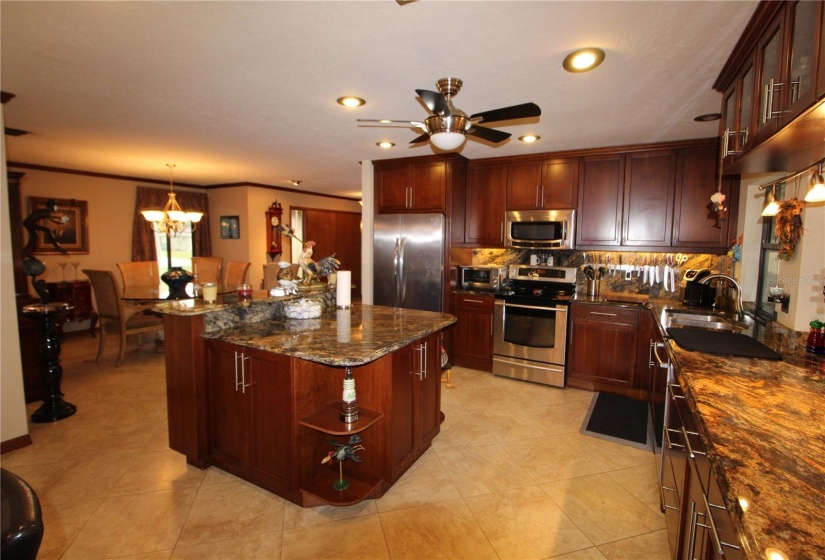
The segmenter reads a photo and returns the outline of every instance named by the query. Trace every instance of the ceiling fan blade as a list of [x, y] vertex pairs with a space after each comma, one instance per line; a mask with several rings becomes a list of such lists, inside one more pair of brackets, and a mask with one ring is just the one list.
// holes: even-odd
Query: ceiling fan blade
[[424, 133], [410, 142], [410, 144], [413, 144], [425, 142], [429, 140], [429, 133]]
[[477, 137], [490, 142], [497, 143], [501, 142], [509, 138], [512, 134], [497, 130], [476, 125], [473, 125], [465, 134]]
[[471, 115], [472, 120], [480, 119], [480, 121], [485, 123], [534, 117], [541, 116], [541, 110], [538, 105], [531, 103], [517, 105], [478, 113]]
[[427, 90], [418, 90], [417, 88], [416, 92], [431, 112], [440, 116], [450, 116], [450, 111], [447, 100], [443, 94]]
[[355, 119], [359, 122], [385, 123], [404, 123], [414, 125], [415, 123], [414, 121], [406, 120], [402, 120], [380, 119]]

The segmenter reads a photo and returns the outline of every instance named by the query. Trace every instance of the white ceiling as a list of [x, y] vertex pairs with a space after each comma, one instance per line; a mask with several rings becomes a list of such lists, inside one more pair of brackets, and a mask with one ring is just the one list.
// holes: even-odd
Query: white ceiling
[[[175, 181], [197, 185], [246, 181], [288, 187], [290, 179], [301, 179], [301, 190], [360, 197], [360, 161], [431, 154], [431, 144], [408, 145], [421, 131], [406, 128], [376, 129], [356, 126], [356, 118], [424, 119], [426, 111], [417, 99], [414, 89], [436, 90], [435, 80], [448, 76], [461, 78], [465, 85], [453, 103], [468, 114], [531, 101], [542, 107], [541, 118], [491, 125], [514, 135], [498, 147], [469, 139], [461, 153], [468, 159], [714, 136], [719, 122], [696, 123], [694, 116], [720, 111], [721, 97], [711, 86], [756, 6], [754, 1], [451, 1], [421, 0], [402, 6], [393, 1], [320, 1], [40, 2], [3, 0], [0, 6], [2, 59], [0, 86], [17, 96], [4, 106], [6, 126], [31, 131], [28, 136], [6, 138], [9, 161], [164, 180], [168, 178], [167, 162], [176, 163]], [[592, 73], [572, 74], [563, 71], [561, 61], [570, 50], [593, 45], [606, 51], [605, 62]], [[357, 95], [368, 101], [361, 109], [346, 109], [335, 103], [341, 95]], [[542, 140], [529, 146], [515, 139], [526, 133], [539, 134]], [[389, 152], [374, 145], [385, 138], [397, 144]]]

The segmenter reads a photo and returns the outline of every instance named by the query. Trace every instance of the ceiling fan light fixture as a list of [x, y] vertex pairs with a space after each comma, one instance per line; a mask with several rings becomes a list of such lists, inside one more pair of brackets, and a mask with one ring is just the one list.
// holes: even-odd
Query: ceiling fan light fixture
[[463, 145], [466, 139], [465, 133], [455, 132], [438, 132], [431, 135], [430, 138], [431, 142], [438, 148], [444, 151], [452, 151], [457, 149]]
[[596, 68], [602, 63], [605, 57], [604, 51], [600, 49], [591, 47], [576, 50], [567, 55], [563, 61], [563, 68], [570, 72], [577, 73], [586, 72]]
[[825, 201], [825, 179], [823, 176], [823, 166], [821, 162], [816, 170], [812, 175], [810, 182], [808, 191], [804, 199], [807, 202], [820, 202]]
[[523, 136], [519, 137], [519, 140], [526, 143], [532, 143], [537, 141], [541, 138], [540, 136], [528, 134]]
[[381, 141], [376, 143], [376, 145], [384, 149], [389, 149], [395, 146], [395, 143], [388, 141]]
[[345, 96], [337, 99], [337, 103], [343, 106], [350, 108], [361, 107], [359, 106], [365, 105], [366, 101], [361, 98], [353, 96]]

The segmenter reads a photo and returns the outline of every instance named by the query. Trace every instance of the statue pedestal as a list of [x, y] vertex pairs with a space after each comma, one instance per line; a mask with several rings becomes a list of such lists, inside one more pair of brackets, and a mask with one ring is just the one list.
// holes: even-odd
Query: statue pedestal
[[73, 307], [66, 303], [44, 303], [23, 306], [23, 315], [31, 318], [36, 322], [38, 337], [38, 354], [40, 365], [40, 373], [44, 396], [42, 406], [32, 414], [31, 420], [36, 423], [46, 423], [59, 421], [74, 414], [78, 410], [76, 406], [63, 400], [61, 389], [62, 368], [59, 361], [60, 351], [59, 331], [57, 320]]

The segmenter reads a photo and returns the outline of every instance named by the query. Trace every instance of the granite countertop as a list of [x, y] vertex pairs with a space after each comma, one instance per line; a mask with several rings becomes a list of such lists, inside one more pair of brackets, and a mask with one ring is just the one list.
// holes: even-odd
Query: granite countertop
[[282, 317], [274, 317], [267, 320], [228, 326], [203, 333], [204, 338], [218, 340], [334, 366], [358, 366], [368, 363], [448, 326], [457, 320], [454, 316], [442, 313], [367, 305], [357, 304], [346, 310], [327, 309], [316, 319], [289, 319]]
[[[784, 356], [782, 361], [723, 356], [684, 350], [671, 340], [668, 345], [678, 380], [684, 391], [688, 404], [697, 417], [699, 431], [706, 445], [711, 466], [746, 549], [747, 557], [765, 559], [765, 549], [776, 547], [791, 558], [825, 558], [825, 456], [825, 358], [809, 354], [794, 338], [759, 334], [756, 338]], [[650, 306], [659, 318], [668, 307], [680, 307], [672, 302], [652, 301]]]

